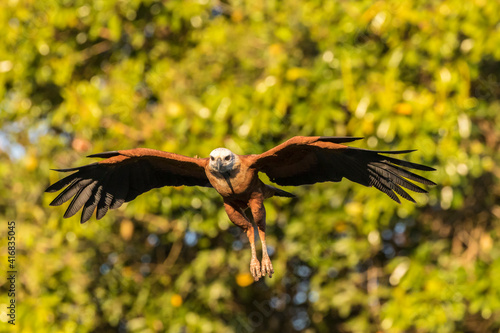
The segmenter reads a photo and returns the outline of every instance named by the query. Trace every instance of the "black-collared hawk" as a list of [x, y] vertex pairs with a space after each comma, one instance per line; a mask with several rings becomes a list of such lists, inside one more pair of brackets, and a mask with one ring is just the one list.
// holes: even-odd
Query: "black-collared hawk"
[[[152, 149], [141, 148], [100, 153], [88, 157], [105, 158], [98, 162], [75, 168], [55, 170], [62, 172], [77, 171], [46, 188], [46, 192], [55, 192], [64, 189], [49, 205], [60, 205], [73, 198], [63, 217], [69, 218], [82, 208], [81, 223], [88, 221], [95, 210], [97, 219], [101, 219], [109, 209], [117, 208], [141, 194], [155, 188], [166, 186], [197, 186], [212, 187], [222, 196], [226, 212], [230, 220], [245, 231], [251, 246], [250, 272], [256, 281], [267, 274], [270, 278], [274, 272], [265, 241], [266, 217], [263, 201], [273, 196], [294, 197], [291, 193], [263, 183], [259, 178], [259, 172], [265, 173], [273, 183], [284, 186], [294, 186], [326, 182], [338, 182], [345, 178], [365, 186], [373, 186], [400, 204], [399, 196], [413, 202], [413, 198], [402, 188], [421, 193], [427, 192], [409, 180], [427, 185], [436, 185], [431, 181], [406, 169], [429, 171], [436, 170], [430, 167], [397, 159], [386, 155], [408, 153], [414, 150], [392, 151], [376, 151], [350, 147], [342, 144], [360, 139], [355, 137], [312, 137], [296, 136], [262, 154], [238, 155], [225, 148], [217, 148], [211, 152], [209, 158], [194, 158]], [[254, 237], [254, 226], [246, 213], [248, 209], [251, 213], [262, 243], [262, 262], [257, 259]]]

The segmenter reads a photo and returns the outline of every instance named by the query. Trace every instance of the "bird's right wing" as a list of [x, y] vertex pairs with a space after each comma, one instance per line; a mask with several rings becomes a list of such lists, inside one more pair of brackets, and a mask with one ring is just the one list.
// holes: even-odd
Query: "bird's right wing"
[[56, 169], [55, 171], [66, 172], [77, 171], [46, 188], [46, 192], [56, 192], [66, 188], [49, 204], [53, 206], [60, 205], [74, 197], [64, 215], [65, 219], [70, 217], [83, 207], [81, 218], [81, 223], [87, 222], [92, 215], [93, 211], [97, 208], [96, 218], [101, 219], [109, 209], [119, 208], [124, 202], [131, 201], [139, 195], [152, 189], [167, 186], [200, 186], [211, 187], [203, 167], [209, 162], [207, 158], [193, 158], [157, 150], [142, 148], [135, 149], [107, 152], [87, 156], [105, 158], [101, 161], [80, 167], [65, 169]]

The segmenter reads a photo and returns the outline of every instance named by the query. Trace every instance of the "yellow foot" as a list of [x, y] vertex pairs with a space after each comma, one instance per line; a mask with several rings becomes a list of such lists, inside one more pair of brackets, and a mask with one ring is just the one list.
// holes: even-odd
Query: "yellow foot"
[[265, 276], [266, 274], [271, 278], [274, 273], [274, 270], [270, 259], [267, 255], [266, 257], [263, 257], [262, 262], [261, 268], [262, 276]]
[[260, 265], [259, 261], [255, 258], [252, 258], [250, 264], [250, 270], [253, 277], [255, 281], [258, 281], [262, 275], [261, 274]]

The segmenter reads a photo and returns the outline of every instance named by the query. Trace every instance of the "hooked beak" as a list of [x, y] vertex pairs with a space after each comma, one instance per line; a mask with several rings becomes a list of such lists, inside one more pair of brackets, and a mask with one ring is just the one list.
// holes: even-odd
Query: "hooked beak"
[[222, 161], [219, 157], [217, 160], [217, 171], [218, 171], [220, 172], [222, 168]]

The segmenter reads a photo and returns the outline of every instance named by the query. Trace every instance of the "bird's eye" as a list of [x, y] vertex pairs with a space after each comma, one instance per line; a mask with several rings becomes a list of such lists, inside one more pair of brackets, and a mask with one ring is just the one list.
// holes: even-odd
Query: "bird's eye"
[[226, 159], [224, 160], [229, 161], [231, 157], [229, 155], [224, 158]]
[[212, 156], [210, 156], [210, 158], [213, 162], [214, 161], [214, 157]]

